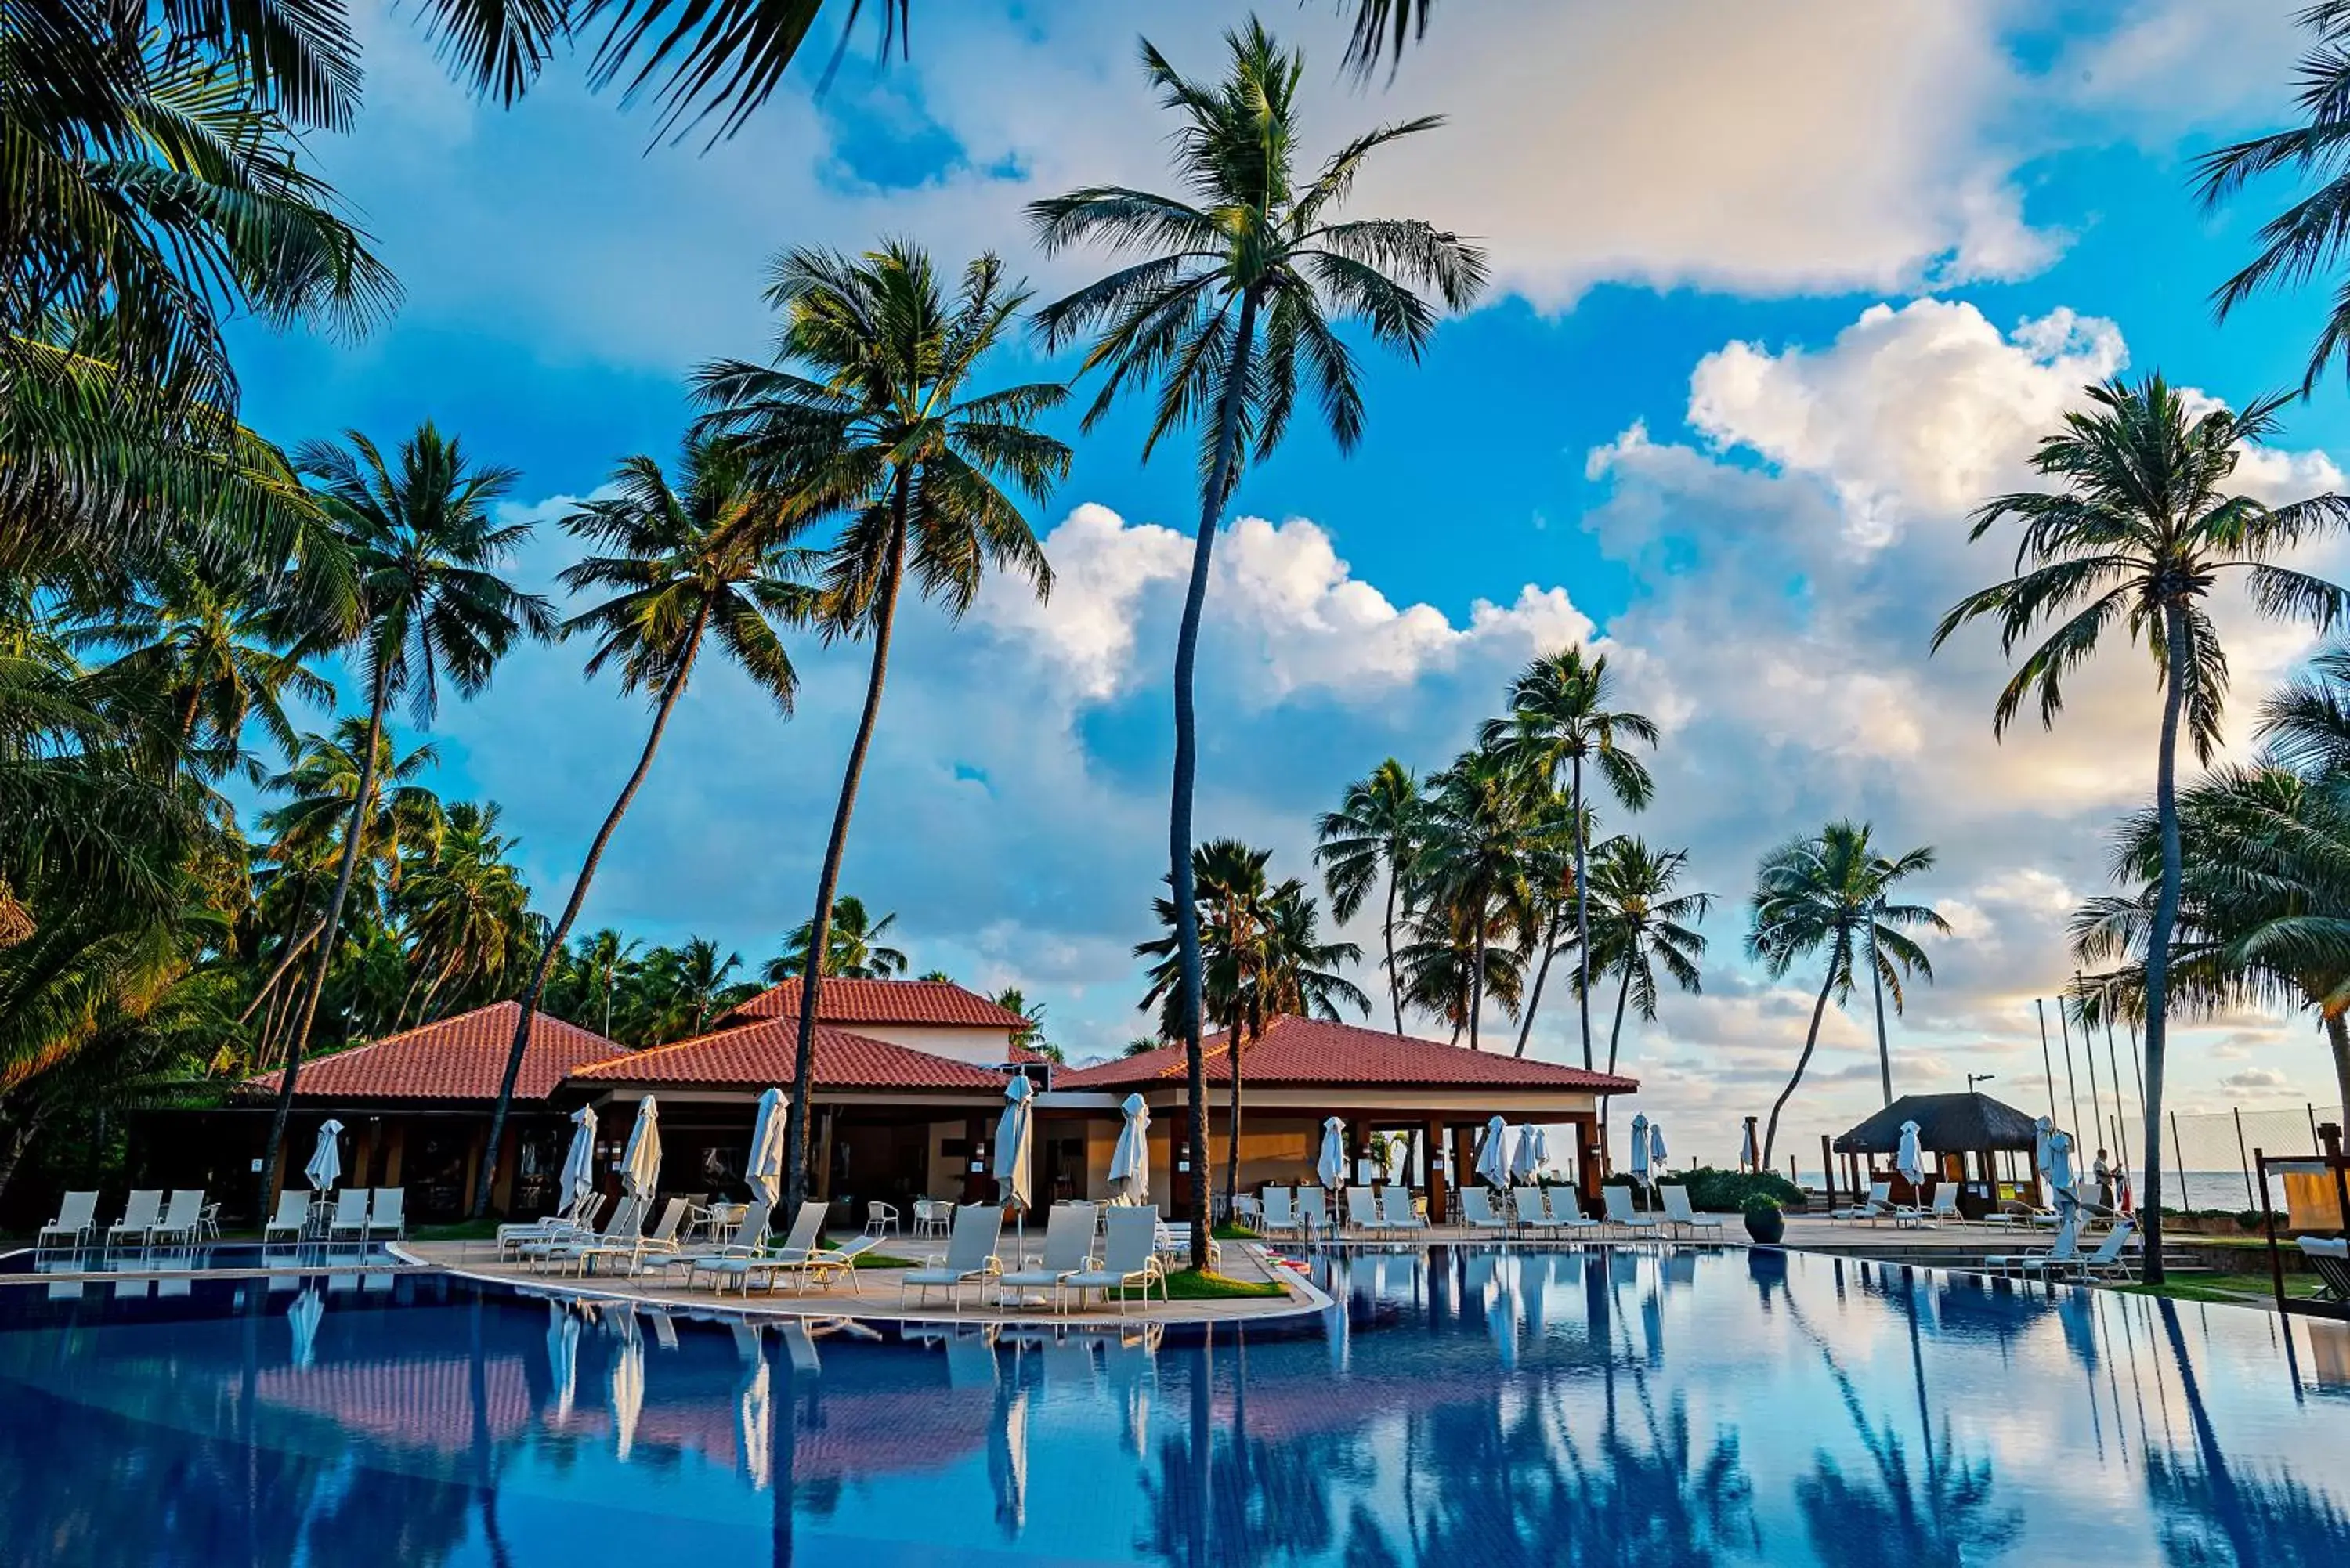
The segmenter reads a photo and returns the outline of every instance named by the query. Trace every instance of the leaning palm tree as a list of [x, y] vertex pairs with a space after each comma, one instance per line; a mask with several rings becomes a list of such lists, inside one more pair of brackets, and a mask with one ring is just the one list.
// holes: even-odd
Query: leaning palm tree
[[[899, 917], [892, 911], [875, 919], [859, 897], [844, 893], [834, 899], [821, 972], [827, 978], [865, 979], [901, 978], [910, 966], [905, 952], [882, 941]], [[762, 967], [761, 979], [771, 986], [803, 975], [808, 968], [810, 945], [816, 937], [814, 921], [804, 921], [785, 936], [783, 951]]]
[[[1262, 462], [1280, 443], [1296, 404], [1301, 367], [1335, 441], [1348, 452], [1360, 441], [1364, 413], [1353, 354], [1332, 328], [1333, 317], [1358, 323], [1377, 343], [1417, 358], [1438, 318], [1419, 290], [1433, 290], [1450, 308], [1463, 308], [1482, 291], [1487, 273], [1482, 251], [1421, 220], [1341, 219], [1338, 212], [1372, 152], [1442, 123], [1431, 116], [1377, 129], [1340, 147], [1311, 177], [1299, 177], [1301, 60], [1253, 19], [1226, 37], [1229, 70], [1221, 83], [1187, 79], [1148, 41], [1141, 49], [1145, 77], [1180, 122], [1173, 144], [1180, 198], [1117, 186], [1087, 187], [1031, 204], [1028, 214], [1047, 254], [1095, 241], [1138, 259], [1037, 313], [1044, 341], [1057, 348], [1092, 333], [1083, 369], [1107, 372], [1085, 423], [1091, 430], [1125, 392], [1158, 387], [1144, 456], [1170, 435], [1197, 426], [1202, 503], [1173, 670], [1175, 739], [1169, 840], [1191, 1084], [1188, 1136], [1195, 1151], [1205, 1146], [1205, 1078], [1201, 1049], [1201, 955], [1190, 865], [1197, 746], [1192, 680], [1213, 545], [1247, 452]], [[1192, 1215], [1192, 1255], [1204, 1255], [1206, 1206]]]
[[980, 392], [972, 379], [1029, 297], [1024, 288], [1004, 286], [1000, 261], [985, 254], [967, 266], [951, 298], [928, 254], [901, 242], [856, 258], [811, 249], [789, 252], [777, 262], [766, 299], [785, 315], [774, 366], [723, 361], [699, 371], [699, 396], [714, 409], [707, 426], [738, 436], [766, 482], [789, 496], [776, 526], [837, 512], [847, 520], [824, 559], [818, 620], [827, 637], [867, 636], [872, 646], [867, 687], [820, 870], [806, 950], [785, 1150], [789, 1201], [804, 1196], [808, 1101], [823, 963], [855, 800], [878, 721], [898, 609], [908, 582], [958, 620], [972, 606], [989, 568], [1024, 579], [1040, 597], [1050, 590], [1051, 567], [1010, 489], [1039, 504], [1068, 470], [1070, 449], [1033, 424], [1066, 398], [1062, 385], [1034, 383]]
[[1656, 745], [1658, 727], [1643, 714], [1613, 709], [1607, 656], [1588, 657], [1578, 645], [1536, 659], [1512, 685], [1509, 715], [1486, 722], [1483, 742], [1555, 785], [1565, 784], [1572, 835], [1580, 1034], [1585, 1069], [1595, 1064], [1589, 1003], [1591, 950], [1587, 876], [1589, 836], [1584, 776], [1588, 763], [1617, 803], [1634, 813], [1646, 807], [1654, 792], [1648, 768], [1630, 751], [1632, 743]]
[[[618, 668], [623, 693], [650, 695], [653, 713], [639, 759], [602, 822], [523, 995], [490, 1127], [486, 1169], [494, 1167], [540, 999], [611, 838], [649, 773], [669, 722], [707, 639], [711, 639], [785, 715], [791, 711], [797, 680], [776, 625], [805, 620], [810, 607], [796, 553], [776, 538], [777, 493], [755, 482], [743, 453], [723, 443], [698, 440], [688, 442], [676, 484], [650, 455], [629, 457], [613, 476], [616, 494], [588, 503], [562, 521], [566, 530], [611, 553], [590, 556], [566, 570], [560, 580], [573, 592], [608, 590], [612, 596], [568, 618], [562, 635], [596, 639], [585, 672], [591, 678], [608, 666]], [[492, 1183], [484, 1179], [473, 1197], [474, 1217], [485, 1214]]]
[[1409, 915], [1413, 895], [1406, 879], [1417, 855], [1423, 804], [1418, 781], [1403, 764], [1390, 756], [1365, 778], [1348, 785], [1339, 808], [1320, 817], [1315, 861], [1321, 866], [1334, 916], [1341, 921], [1352, 919], [1373, 892], [1384, 883], [1385, 907], [1381, 929], [1395, 1033], [1402, 1034], [1402, 983], [1397, 968], [1396, 938], [1399, 914]]
[[[1773, 979], [1783, 977], [1799, 959], [1825, 954], [1823, 978], [1803, 1050], [1788, 1084], [1774, 1102], [1765, 1129], [1762, 1165], [1769, 1168], [1781, 1114], [1809, 1065], [1829, 1000], [1848, 998], [1860, 963], [1868, 965], [1874, 983], [1891, 992], [1898, 1012], [1904, 1005], [1903, 980], [1911, 974], [1932, 980], [1931, 961], [1908, 931], [1920, 928], [1947, 932], [1949, 924], [1929, 906], [1889, 903], [1887, 893], [1897, 882], [1931, 868], [1936, 856], [1929, 846], [1894, 857], [1882, 856], [1871, 842], [1869, 826], [1845, 819], [1830, 823], [1816, 835], [1799, 835], [1765, 853], [1758, 867], [1746, 948]], [[1879, 1010], [1880, 1052], [1886, 1050]]]
[[2220, 741], [2228, 667], [2207, 602], [2221, 572], [2241, 568], [2253, 606], [2265, 616], [2331, 628], [2350, 607], [2350, 596], [2334, 584], [2275, 563], [2279, 555], [2350, 524], [2350, 499], [2329, 493], [2275, 507], [2226, 489], [2245, 450], [2275, 433], [2282, 398], [2260, 399], [2241, 411], [2193, 403], [2157, 375], [2133, 385], [2117, 379], [2087, 389], [2090, 407], [2067, 415], [2064, 431], [2043, 439], [2033, 465], [2059, 488], [1996, 496], [1975, 512], [1971, 539], [2012, 515], [2023, 524], [2013, 577], [1965, 597], [1942, 618], [1932, 639], [1937, 649], [1962, 625], [1986, 616], [1998, 621], [2008, 654], [2053, 622], [2062, 622], [2019, 666], [1994, 704], [1993, 734], [2002, 736], [2028, 699], [2035, 699], [2043, 726], [2052, 728], [2063, 704], [2063, 681], [2118, 623], [2156, 658], [2164, 703], [2156, 761], [2156, 808], [2163, 840], [2162, 880], [2148, 942], [2145, 985], [2145, 1279], [2160, 1282], [2161, 1109], [2167, 1031], [2167, 968], [2181, 877], [2176, 786], [2177, 745], [2182, 718], [2199, 760], [2208, 761]]
[[275, 1188], [301, 1059], [313, 1026], [375, 792], [378, 747], [389, 707], [403, 698], [419, 725], [430, 724], [444, 680], [464, 698], [484, 688], [496, 663], [518, 639], [548, 637], [556, 625], [550, 607], [539, 597], [520, 593], [496, 574], [528, 535], [528, 524], [496, 524], [490, 514], [515, 477], [512, 470], [472, 465], [460, 445], [427, 421], [400, 445], [393, 462], [359, 431], [347, 432], [346, 446], [312, 442], [301, 454], [302, 466], [319, 482], [319, 503], [333, 520], [356, 566], [359, 617], [345, 650], [365, 678], [369, 698], [360, 770], [317, 958], [291, 1026], [261, 1181], [259, 1209], [266, 1210]]

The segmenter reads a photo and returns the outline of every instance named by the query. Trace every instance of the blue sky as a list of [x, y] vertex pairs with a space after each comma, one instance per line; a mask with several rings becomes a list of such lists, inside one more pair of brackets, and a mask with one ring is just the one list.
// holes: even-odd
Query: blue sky
[[[2321, 294], [2262, 300], [2220, 327], [2206, 304], [2282, 192], [2203, 213], [2187, 187], [2196, 152], [2276, 120], [2297, 46], [2287, 1], [2149, 0], [2114, 5], [1790, 4], [1777, 7], [1548, 5], [1511, 29], [1455, 6], [1388, 87], [1358, 91], [1337, 78], [1335, 21], [1320, 5], [1267, 15], [1306, 47], [1316, 139], [1431, 109], [1453, 118], [1363, 182], [1357, 210], [1422, 216], [1487, 239], [1499, 285], [1478, 311], [1443, 326], [1421, 363], [1368, 361], [1369, 436], [1350, 459], [1308, 429], [1243, 483], [1210, 618], [1201, 831], [1255, 837], [1304, 875], [1313, 815], [1385, 754], [1440, 767], [1529, 654], [1569, 637], [1605, 637], [1638, 701], [1667, 722], [1659, 802], [1638, 830], [1693, 850], [1696, 885], [1725, 896], [1706, 986], [1627, 1044], [1651, 1112], [1692, 1128], [1676, 1151], [1728, 1155], [1736, 1116], [1763, 1110], [1799, 1047], [1811, 988], [1741, 963], [1739, 896], [1763, 846], [1846, 811], [1942, 856], [1927, 891], [1959, 925], [1898, 1029], [1902, 1086], [1946, 1089], [1966, 1070], [1999, 1072], [2022, 1104], [2042, 1095], [2027, 1001], [2063, 976], [2063, 912], [2103, 886], [2102, 830], [2151, 780], [2153, 701], [2143, 666], [2109, 656], [2057, 734], [1988, 737], [2000, 661], [1983, 639], [1927, 659], [1932, 618], [2004, 561], [1961, 542], [1967, 505], [2021, 481], [2030, 441], [2094, 374], [2153, 368], [2228, 400], [2297, 383]], [[428, 415], [523, 473], [518, 508], [553, 517], [628, 452], [672, 450], [695, 362], [763, 351], [762, 268], [777, 247], [910, 235], [952, 260], [992, 246], [1049, 291], [1094, 262], [1034, 256], [1017, 218], [1024, 200], [1083, 182], [1156, 182], [1164, 126], [1131, 65], [1135, 23], [1188, 69], [1210, 73], [1236, 6], [1088, 7], [1071, 3], [921, 8], [910, 65], [851, 60], [821, 100], [798, 83], [727, 145], [649, 146], [651, 120], [582, 92], [567, 62], [518, 109], [477, 107], [448, 85], [402, 20], [367, 7], [370, 103], [354, 136], [316, 148], [408, 286], [398, 319], [359, 345], [245, 335], [249, 417], [288, 441], [355, 426], [390, 439]], [[1046, 607], [992, 593], [961, 628], [910, 616], [845, 884], [899, 917], [917, 963], [1038, 995], [1073, 1051], [1114, 1050], [1134, 1029], [1131, 946], [1163, 854], [1166, 665], [1193, 502], [1187, 453], [1140, 465], [1139, 421], [1123, 414], [1081, 440], [1070, 481], [1036, 516], [1062, 579]], [[781, 724], [723, 674], [702, 679], [588, 912], [655, 938], [715, 934], [756, 962], [806, 909], [859, 679], [857, 652], [807, 649], [802, 712]], [[483, 701], [442, 715], [443, 789], [501, 801], [551, 902], [639, 742], [639, 711], [578, 680], [576, 649], [520, 655]], [[2319, 1096], [2328, 1080], [2317, 1035], [2299, 1021], [2242, 1017], [2199, 1030], [2177, 1078], [2188, 1105]], [[1801, 1143], [1869, 1107], [1876, 1068], [1856, 1017], [1835, 1023], [1788, 1127]], [[2326, 385], [2247, 482], [2285, 495], [2336, 483], [2346, 404]], [[2240, 711], [2308, 644], [2236, 617]], [[1072, 370], [1020, 348], [995, 368], [1003, 381]], [[1536, 1025], [1536, 1050], [1561, 1055], [1573, 1023], [1562, 1002]], [[548, 579], [568, 545], [544, 528], [524, 570]]]

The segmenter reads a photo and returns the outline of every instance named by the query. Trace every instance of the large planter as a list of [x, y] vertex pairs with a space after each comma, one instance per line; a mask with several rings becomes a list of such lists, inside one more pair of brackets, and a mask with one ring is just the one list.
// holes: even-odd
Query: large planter
[[1783, 1239], [1785, 1225], [1783, 1212], [1776, 1207], [1762, 1207], [1744, 1210], [1742, 1217], [1745, 1228], [1750, 1237], [1756, 1244], [1775, 1245]]

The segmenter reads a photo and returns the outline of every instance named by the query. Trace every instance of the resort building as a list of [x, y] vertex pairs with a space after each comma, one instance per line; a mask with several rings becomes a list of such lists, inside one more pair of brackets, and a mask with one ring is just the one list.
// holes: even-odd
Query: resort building
[[[758, 995], [694, 1038], [637, 1052], [551, 1017], [536, 1019], [504, 1149], [490, 1160], [487, 1131], [516, 1007], [502, 1002], [306, 1063], [298, 1075], [284, 1180], [298, 1181], [302, 1156], [330, 1116], [344, 1127], [347, 1184], [408, 1187], [411, 1213], [424, 1220], [459, 1216], [486, 1166], [496, 1210], [529, 1214], [548, 1207], [572, 1112], [584, 1104], [598, 1111], [600, 1159], [616, 1163], [641, 1099], [655, 1098], [663, 1138], [663, 1189], [739, 1197], [758, 1096], [795, 1082], [799, 985], [792, 981]], [[1173, 1045], [1087, 1067], [1064, 1068], [1015, 1044], [1027, 1021], [972, 992], [947, 981], [829, 980], [822, 987], [811, 1074], [810, 1168], [816, 1192], [860, 1214], [873, 1201], [905, 1209], [917, 1197], [982, 1202], [996, 1197], [990, 1145], [1012, 1074], [1025, 1074], [1035, 1088], [1032, 1188], [1036, 1201], [1110, 1196], [1109, 1167], [1131, 1095], [1149, 1109], [1152, 1198], [1172, 1210], [1188, 1205], [1191, 1175], [1178, 1156], [1187, 1103], [1184, 1051]], [[1492, 1118], [1571, 1129], [1571, 1147], [1553, 1146], [1552, 1168], [1596, 1189], [1601, 1102], [1638, 1087], [1632, 1080], [1341, 1023], [1278, 1016], [1244, 1047], [1239, 1063], [1240, 1189], [1311, 1179], [1327, 1120], [1340, 1121], [1351, 1167], [1425, 1190], [1431, 1218], [1447, 1218], [1457, 1181], [1473, 1168], [1478, 1136]], [[248, 1162], [261, 1158], [278, 1075], [251, 1080], [228, 1109], [152, 1114], [141, 1119], [135, 1158], [147, 1181], [249, 1193]], [[1220, 1182], [1231, 1145], [1235, 1074], [1230, 1042], [1219, 1033], [1206, 1041], [1211, 1169]]]

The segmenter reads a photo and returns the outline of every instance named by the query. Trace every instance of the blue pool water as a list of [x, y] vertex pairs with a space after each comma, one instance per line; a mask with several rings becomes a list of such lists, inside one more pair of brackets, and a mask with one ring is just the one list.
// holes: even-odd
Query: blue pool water
[[0, 1552], [10, 1564], [426, 1565], [1053, 1563], [1442, 1565], [1679, 1563], [2341, 1564], [2350, 1562], [2350, 1347], [2338, 1326], [2087, 1292], [2032, 1297], [1964, 1278], [1812, 1257], [1736, 1251], [1438, 1252], [1315, 1262], [1344, 1312], [1211, 1334], [928, 1333], [885, 1323], [823, 1324], [812, 1334], [572, 1307], [421, 1274], [290, 1275], [275, 1281], [36, 1282], [0, 1288]]

